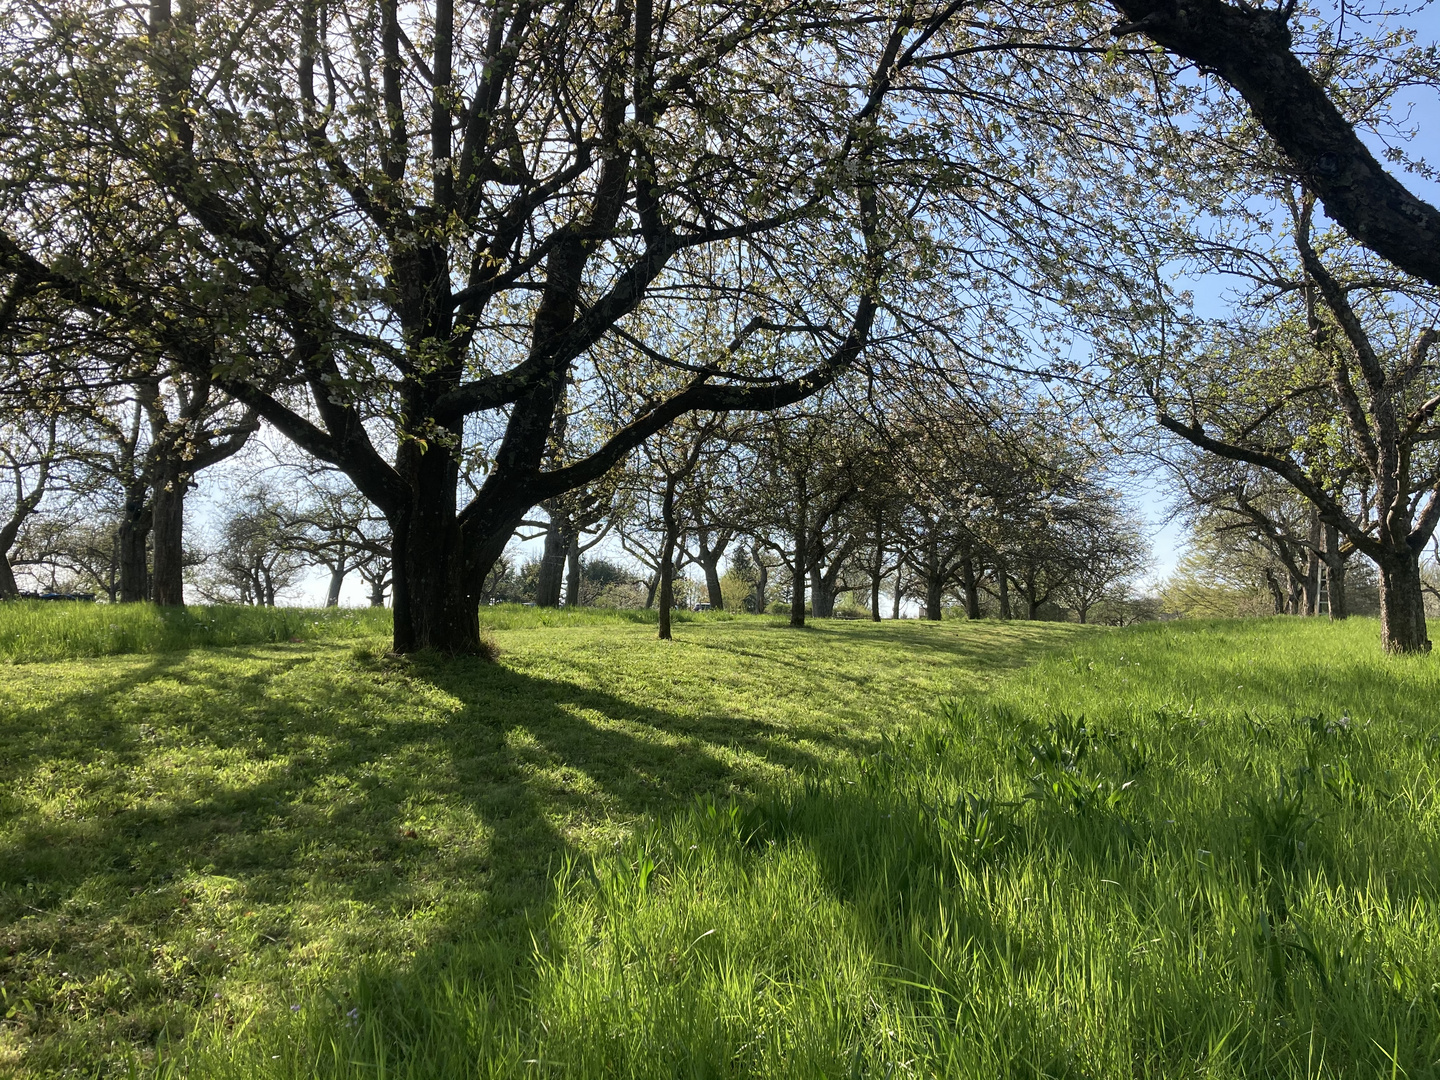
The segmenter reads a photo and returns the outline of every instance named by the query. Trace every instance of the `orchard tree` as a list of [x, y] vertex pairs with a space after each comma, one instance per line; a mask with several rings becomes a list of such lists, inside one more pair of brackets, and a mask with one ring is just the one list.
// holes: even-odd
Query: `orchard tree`
[[[108, 276], [75, 273], [38, 238], [10, 231], [0, 246], [15, 281], [48, 281], [73, 301], [140, 325], [203, 384], [240, 400], [308, 452], [345, 472], [392, 526], [396, 649], [478, 649], [477, 599], [486, 574], [529, 507], [600, 478], [641, 442], [687, 412], [781, 407], [815, 392], [856, 361], [875, 324], [887, 266], [905, 255], [903, 204], [891, 205], [887, 145], [908, 122], [890, 92], [963, 3], [875, 16], [870, 8], [698, 5], [656, 8], [647, 0], [593, 9], [526, 3], [471, 9], [302, 3], [262, 11], [155, 2], [139, 24], [133, 10], [93, 6], [65, 12], [26, 4], [26, 40], [14, 73], [37, 88], [30, 137], [56, 140], [55, 160], [96, 147], [127, 187], [57, 180], [76, 203], [125, 195], [154, 200], [170, 218], [164, 242], [186, 256], [177, 268], [133, 261]], [[599, 413], [605, 438], [586, 458], [545, 469], [545, 446], [568, 387], [571, 408]], [[468, 503], [458, 501], [459, 473], [480, 458], [485, 479]], [[921, 127], [895, 155], [902, 162], [924, 151]], [[257, 332], [277, 348], [253, 348]]]

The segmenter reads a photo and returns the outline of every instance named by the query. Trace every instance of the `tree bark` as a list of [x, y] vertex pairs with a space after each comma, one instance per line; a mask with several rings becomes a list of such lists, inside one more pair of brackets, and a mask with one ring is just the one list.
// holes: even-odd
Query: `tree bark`
[[675, 478], [667, 479], [662, 500], [662, 513], [663, 533], [661, 559], [659, 570], [659, 622], [658, 637], [662, 640], [672, 640], [671, 616], [674, 605], [673, 579], [674, 575], [674, 550], [676, 545]]
[[1306, 189], [1320, 198], [1329, 217], [1339, 223], [1350, 235], [1403, 270], [1440, 287], [1440, 210], [1416, 197], [1382, 167], [1291, 48], [1292, 40], [1285, 13], [1292, 8], [1234, 6], [1219, 0], [1111, 0], [1128, 21], [1113, 28], [1116, 35], [1142, 32], [1162, 47], [1219, 76], [1241, 94], [1266, 132], [1291, 161]]
[[1318, 512], [1312, 508], [1310, 514], [1308, 544], [1306, 551], [1305, 577], [1303, 582], [1305, 615], [1312, 617], [1318, 613], [1321, 562], [1318, 550], [1322, 539], [1322, 528]]
[[1431, 645], [1427, 632], [1422, 581], [1418, 551], [1407, 555], [1390, 556], [1379, 563], [1381, 582], [1380, 589], [1382, 648], [1391, 653], [1430, 652]]
[[128, 487], [120, 523], [117, 531], [119, 580], [117, 592], [120, 602], [142, 602], [150, 596], [150, 582], [148, 550], [152, 518], [151, 509], [147, 501], [148, 487], [142, 479]]
[[1009, 591], [1009, 579], [1008, 572], [1003, 564], [997, 564], [995, 571], [997, 582], [997, 590], [999, 609], [999, 618], [1003, 620], [1010, 620], [1012, 616]]
[[981, 612], [979, 592], [979, 577], [976, 571], [973, 557], [966, 557], [960, 561], [961, 581], [964, 593], [964, 602], [967, 619], [978, 620], [981, 616]]
[[724, 610], [724, 601], [718, 568], [719, 562], [730, 542], [729, 535], [722, 532], [720, 536], [720, 542], [712, 547], [710, 543], [710, 530], [701, 528], [697, 533], [697, 548], [700, 562], [704, 573], [709, 604], [716, 610]]
[[794, 538], [791, 610], [789, 620], [790, 626], [800, 628], [805, 626], [806, 582], [809, 544], [808, 529], [808, 506], [803, 475], [799, 484], [799, 495], [796, 506], [796, 521]]
[[341, 589], [348, 572], [348, 568], [342, 558], [331, 570], [330, 580], [325, 603], [326, 608], [338, 607]]
[[[822, 572], [819, 562], [812, 562], [809, 568], [809, 577], [811, 593], [811, 612], [815, 618], [833, 618], [837, 594], [834, 587], [835, 575]], [[832, 566], [832, 571], [838, 570], [838, 566]]]
[[1286, 606], [1285, 594], [1272, 570], [1267, 567], [1264, 571], [1267, 584], [1271, 592], [1274, 609], [1274, 614], [1278, 616], [1284, 614]]
[[892, 620], [899, 620], [901, 612], [901, 570], [897, 567], [895, 578], [895, 586], [892, 598]]
[[1347, 559], [1341, 548], [1339, 532], [1334, 526], [1326, 524], [1324, 532], [1324, 560], [1326, 569], [1329, 616], [1333, 622], [1348, 619], [1348, 600], [1346, 587]]
[[185, 480], [172, 473], [160, 475], [155, 484], [152, 499], [153, 565], [152, 599], [155, 604], [164, 607], [180, 607], [184, 605], [183, 561], [183, 536]]
[[870, 612], [872, 621], [881, 621], [879, 606], [884, 564], [883, 518], [877, 514], [875, 522], [875, 551], [870, 574], [871, 580]]
[[582, 570], [580, 557], [579, 534], [577, 530], [571, 536], [566, 558], [567, 568], [565, 601], [566, 606], [573, 609], [579, 607], [581, 600]]
[[758, 548], [756, 553], [757, 579], [755, 599], [756, 607], [756, 614], [763, 614], [768, 603], [766, 595], [768, 587], [769, 568], [759, 557]]
[[562, 521], [553, 521], [546, 533], [541, 565], [537, 578], [536, 595], [536, 605], [542, 607], [558, 607], [561, 599], [566, 561], [571, 538], [570, 533]]

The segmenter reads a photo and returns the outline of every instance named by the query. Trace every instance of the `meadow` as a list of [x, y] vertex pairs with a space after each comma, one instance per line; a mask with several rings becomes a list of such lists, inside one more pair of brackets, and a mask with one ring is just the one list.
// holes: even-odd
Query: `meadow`
[[767, 618], [690, 616], [664, 644], [640, 615], [487, 610], [498, 661], [387, 657], [383, 617], [193, 611], [114, 649], [104, 608], [55, 605], [41, 612], [0, 609], [0, 829], [0, 1076], [388, 1077], [599, 1076], [1291, 1077], [1440, 1075], [1440, 915], [1436, 880], [1440, 762], [1436, 660], [1382, 656], [1375, 623], [1279, 619], [1155, 624], [1117, 631], [1047, 623], [819, 623], [800, 632]]

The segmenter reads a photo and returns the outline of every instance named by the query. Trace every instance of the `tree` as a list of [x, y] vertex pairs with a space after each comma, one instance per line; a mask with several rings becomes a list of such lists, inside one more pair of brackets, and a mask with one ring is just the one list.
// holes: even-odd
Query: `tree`
[[303, 539], [298, 535], [287, 509], [277, 494], [263, 487], [252, 487], [233, 502], [234, 510], [221, 525], [215, 546], [204, 558], [209, 572], [196, 582], [201, 594], [211, 602], [273, 607], [281, 593], [297, 583], [306, 565]]
[[[1291, 202], [1291, 236], [1298, 258], [1287, 264], [1272, 256], [1266, 286], [1271, 310], [1282, 314], [1268, 326], [1207, 330], [1214, 340], [1198, 363], [1187, 359], [1184, 372], [1169, 359], [1149, 368], [1146, 385], [1162, 427], [1207, 452], [1273, 472], [1315, 507], [1321, 522], [1376, 563], [1381, 575], [1382, 644], [1388, 652], [1428, 651], [1419, 559], [1440, 520], [1440, 458], [1434, 448], [1440, 432], [1433, 415], [1440, 404], [1440, 379], [1429, 360], [1440, 303], [1432, 291], [1385, 276], [1334, 237], [1326, 238], [1333, 269], [1316, 249], [1311, 226], [1313, 203], [1305, 197]], [[1353, 475], [1362, 478], [1362, 496], [1352, 503], [1343, 496]]]
[[[644, 440], [689, 411], [780, 408], [822, 388], [856, 360], [875, 322], [884, 267], [905, 248], [903, 203], [889, 206], [877, 158], [896, 115], [887, 98], [960, 4], [875, 21], [869, 9], [618, 4], [604, 10], [517, 4], [459, 16], [448, 1], [426, 14], [384, 1], [375, 11], [307, 2], [244, 16], [157, 1], [138, 35], [119, 8], [88, 7], [83, 47], [49, 11], [33, 8], [23, 65], [61, 75], [37, 110], [59, 145], [100, 147], [166, 210], [173, 246], [206, 254], [170, 276], [153, 262], [108, 275], [71, 273], [66, 263], [5, 236], [5, 264], [18, 279], [47, 281], [76, 302], [138, 322], [196, 375], [245, 403], [308, 452], [346, 472], [393, 528], [396, 648], [478, 649], [477, 599], [486, 573], [529, 508], [600, 477]], [[544, 446], [569, 385], [574, 408], [602, 412], [605, 438], [586, 458], [546, 470]], [[457, 476], [479, 458], [486, 478], [463, 506]], [[259, 352], [236, 341], [262, 329], [277, 347]], [[902, 161], [923, 150], [917, 130], [897, 153]], [[67, 194], [102, 200], [107, 192], [75, 183]]]
[[[306, 474], [298, 481], [304, 494], [296, 507], [286, 512], [283, 531], [288, 549], [325, 567], [330, 574], [325, 603], [327, 607], [337, 606], [345, 578], [353, 571], [366, 572], [390, 561], [391, 541], [385, 520], [366, 499], [347, 484], [334, 484], [331, 478]], [[365, 578], [372, 588], [371, 605], [377, 606], [374, 593], [376, 574], [370, 573]]]
[[[1222, 0], [1111, 0], [1126, 19], [1111, 31], [1119, 38], [1138, 33], [1223, 80], [1241, 95], [1270, 139], [1284, 154], [1290, 171], [1351, 236], [1404, 271], [1440, 288], [1440, 211], [1415, 195], [1385, 170], [1357, 135], [1354, 119], [1346, 116], [1327, 92], [1325, 74], [1318, 78], [1294, 52], [1295, 0], [1272, 7], [1227, 4]], [[1365, 74], [1368, 86], [1411, 85], [1435, 78], [1437, 54], [1414, 49], [1392, 60], [1383, 44], [1368, 42], [1350, 51], [1369, 60]], [[1313, 50], [1321, 69], [1333, 69], [1333, 47]], [[1388, 60], [1402, 69], [1396, 77], [1373, 71]]]
[[21, 530], [38, 511], [51, 481], [52, 469], [62, 451], [62, 444], [57, 436], [58, 418], [41, 418], [38, 432], [23, 422], [12, 422], [0, 427], [0, 472], [4, 477], [3, 500], [0, 504], [0, 599], [16, 597], [18, 588], [12, 567], [11, 554], [21, 536]]

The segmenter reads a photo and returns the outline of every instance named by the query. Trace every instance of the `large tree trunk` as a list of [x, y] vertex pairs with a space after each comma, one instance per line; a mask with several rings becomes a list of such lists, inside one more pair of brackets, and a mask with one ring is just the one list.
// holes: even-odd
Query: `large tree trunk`
[[964, 602], [967, 619], [978, 620], [981, 616], [979, 589], [979, 581], [973, 557], [966, 557], [960, 563], [961, 581], [964, 593]]
[[183, 533], [185, 481], [174, 474], [157, 477], [152, 498], [153, 565], [152, 598], [155, 604], [164, 607], [180, 607], [184, 605], [183, 561]]
[[1008, 620], [1012, 618], [1009, 590], [1009, 579], [1008, 572], [1003, 564], [998, 564], [995, 570], [996, 576], [998, 601], [999, 607], [999, 619]]
[[571, 536], [566, 556], [567, 566], [565, 601], [567, 607], [575, 608], [580, 606], [581, 598], [582, 572], [579, 543], [581, 539], [577, 530]]
[[809, 574], [811, 593], [811, 613], [818, 618], [833, 618], [837, 597], [836, 582], [839, 568], [838, 564], [832, 566], [831, 573], [823, 573], [818, 562], [813, 562], [810, 567]]
[[717, 563], [709, 559], [702, 558], [702, 565], [704, 573], [709, 602], [714, 610], [723, 610], [724, 603]]
[[18, 593], [18, 586], [9, 560], [8, 553], [0, 552], [0, 598], [14, 598]]
[[1379, 563], [1381, 578], [1380, 590], [1382, 647], [1390, 653], [1429, 652], [1431, 645], [1427, 633], [1423, 591], [1418, 551], [1388, 556]]
[[1040, 602], [1035, 577], [1035, 570], [1032, 566], [1027, 569], [1023, 591], [1026, 604], [1026, 619], [1032, 621], [1037, 619]]
[[148, 549], [152, 518], [147, 485], [139, 481], [128, 488], [117, 533], [119, 582], [117, 591], [120, 602], [142, 602], [150, 596], [150, 583]]
[[645, 606], [646, 611], [653, 608], [655, 604], [660, 581], [660, 573], [657, 568], [650, 576], [647, 583], [647, 590]]
[[900, 619], [902, 598], [901, 571], [897, 566], [895, 577], [895, 583], [894, 592], [892, 598], [892, 621]]
[[481, 654], [477, 596], [486, 575], [504, 544], [487, 543], [481, 553], [467, 563], [462, 544], [461, 528], [451, 504], [447, 504], [442, 495], [433, 501], [416, 499], [407, 518], [391, 523], [393, 535], [391, 581], [395, 652], [404, 653], [427, 650], [459, 654]]
[[767, 594], [769, 570], [767, 565], [758, 556], [758, 549], [756, 561], [758, 569], [755, 598], [756, 608], [756, 614], [764, 613], [767, 603]]
[[714, 610], [723, 610], [724, 604], [718, 568], [719, 562], [729, 544], [729, 538], [725, 533], [721, 533], [722, 542], [712, 547], [710, 543], [710, 531], [703, 529], [697, 533], [697, 547], [700, 562], [704, 573], [708, 597], [708, 601]]
[[943, 606], [942, 599], [942, 582], [938, 573], [927, 573], [926, 580], [926, 593], [925, 616], [928, 621], [940, 621], [942, 617]]
[[940, 621], [942, 617], [942, 598], [943, 584], [936, 541], [932, 539], [926, 551], [925, 572], [926, 597], [925, 608], [925, 619], [933, 621]]

